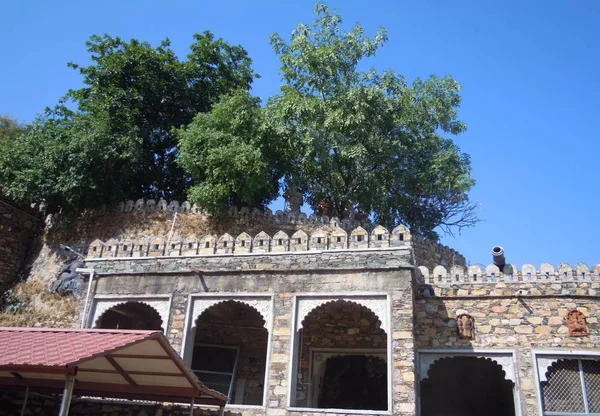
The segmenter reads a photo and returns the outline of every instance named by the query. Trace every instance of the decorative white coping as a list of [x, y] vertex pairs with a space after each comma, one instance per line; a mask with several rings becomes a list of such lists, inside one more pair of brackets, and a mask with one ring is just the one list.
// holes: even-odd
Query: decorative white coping
[[88, 326], [92, 327], [96, 327], [99, 319], [104, 313], [115, 306], [124, 304], [128, 302], [136, 302], [144, 304], [154, 309], [159, 315], [162, 321], [163, 332], [166, 333], [169, 320], [171, 301], [171, 296], [128, 296], [100, 297], [96, 296], [93, 300], [93, 313], [89, 321]]
[[388, 321], [389, 311], [387, 299], [383, 296], [348, 296], [338, 297], [334, 296], [320, 297], [310, 296], [312, 297], [298, 297], [297, 303], [296, 326], [296, 330], [302, 329], [302, 322], [311, 311], [325, 304], [341, 300], [361, 305], [373, 312], [378, 318], [381, 323], [381, 327], [387, 334], [388, 330]]
[[150, 256], [116, 257], [92, 258], [86, 258], [84, 262], [108, 262], [150, 260], [150, 261], [159, 260], [168, 260], [188, 258], [207, 258], [230, 257], [243, 257], [272, 256], [282, 256], [291, 255], [296, 256], [301, 255], [334, 254], [358, 252], [374, 252], [397, 251], [409, 251], [410, 247], [402, 246], [400, 247], [380, 247], [358, 248], [350, 248], [342, 250], [329, 249], [325, 250], [286, 251], [282, 252], [254, 253], [249, 252], [235, 253], [193, 254], [174, 256]]
[[501, 353], [497, 352], [478, 352], [474, 351], [470, 352], [458, 352], [450, 350], [446, 352], [437, 352], [433, 353], [425, 352], [419, 352], [420, 367], [419, 376], [419, 381], [421, 381], [428, 377], [428, 372], [431, 366], [437, 361], [443, 358], [464, 357], [472, 357], [489, 359], [495, 362], [501, 366], [505, 373], [505, 378], [515, 383], [517, 382], [515, 367], [514, 355], [510, 352]]
[[191, 326], [195, 326], [196, 319], [206, 310], [215, 305], [228, 301], [233, 301], [245, 304], [258, 311], [264, 320], [264, 326], [268, 331], [271, 320], [272, 312], [272, 302], [270, 297], [256, 298], [223, 296], [225, 297], [215, 297], [193, 298], [192, 301], [193, 302], [191, 319], [192, 319]]

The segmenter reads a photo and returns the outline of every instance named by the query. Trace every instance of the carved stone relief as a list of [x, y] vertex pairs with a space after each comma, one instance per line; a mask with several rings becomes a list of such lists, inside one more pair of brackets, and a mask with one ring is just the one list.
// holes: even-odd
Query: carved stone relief
[[459, 338], [473, 340], [475, 337], [475, 329], [474, 318], [467, 314], [461, 314], [456, 318], [457, 324], [457, 334]]
[[567, 318], [567, 323], [568, 327], [569, 335], [575, 337], [584, 336], [588, 336], [588, 331], [584, 316], [582, 312], [575, 310], [573, 310], [568, 313]]

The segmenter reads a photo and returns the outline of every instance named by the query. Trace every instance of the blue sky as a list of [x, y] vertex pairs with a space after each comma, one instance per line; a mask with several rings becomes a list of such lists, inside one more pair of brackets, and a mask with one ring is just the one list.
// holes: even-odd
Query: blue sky
[[[492, 245], [504, 245], [508, 262], [522, 264], [600, 262], [600, 165], [600, 143], [597, 124], [600, 114], [600, 2], [596, 0], [460, 1], [427, 1], [381, 0], [377, 2], [338, 0], [327, 2], [341, 14], [347, 27], [359, 21], [370, 35], [380, 26], [387, 28], [389, 41], [370, 64], [381, 70], [391, 68], [409, 78], [451, 74], [461, 83], [463, 100], [460, 115], [470, 129], [454, 140], [472, 157], [473, 175], [478, 182], [470, 195], [479, 205], [480, 224], [456, 237], [444, 237], [442, 242], [462, 252], [472, 263], [490, 263]], [[254, 83], [253, 92], [265, 100], [279, 89], [278, 61], [269, 44], [269, 35], [276, 31], [287, 38], [298, 22], [313, 22], [312, 0], [282, 1], [167, 1], [108, 0], [92, 2], [65, 0], [58, 2], [14, 1], [2, 2], [0, 36], [3, 40], [0, 70], [0, 112], [27, 122], [71, 88], [79, 87], [81, 80], [76, 72], [65, 67], [67, 62], [87, 63], [84, 43], [90, 35], [107, 33], [128, 39], [133, 37], [156, 44], [167, 36], [178, 54], [184, 56], [195, 32], [209, 30], [231, 43], [243, 45], [248, 51], [261, 78]]]

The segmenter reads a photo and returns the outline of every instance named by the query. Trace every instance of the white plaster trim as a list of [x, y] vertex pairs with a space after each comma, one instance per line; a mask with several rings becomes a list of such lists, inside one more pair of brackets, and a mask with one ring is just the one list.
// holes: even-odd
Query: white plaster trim
[[542, 353], [538, 352], [534, 352], [534, 363], [537, 369], [538, 379], [538, 384], [547, 381], [547, 373], [551, 366], [561, 359], [591, 359], [592, 356], [596, 360], [600, 358], [600, 352], [594, 351], [566, 350], [568, 351], [546, 351]]
[[428, 372], [432, 364], [438, 360], [444, 358], [451, 358], [459, 356], [465, 356], [489, 359], [492, 360], [501, 366], [505, 373], [505, 378], [513, 382], [516, 387], [517, 381], [515, 366], [514, 352], [484, 351], [479, 352], [473, 351], [448, 350], [443, 351], [437, 350], [437, 352], [427, 351], [419, 351], [419, 381], [423, 381], [428, 376]]
[[271, 359], [273, 323], [274, 298], [272, 293], [198, 293], [189, 295], [184, 326], [184, 332], [181, 347], [180, 355], [191, 368], [194, 343], [194, 339], [189, 339], [188, 335], [192, 330], [195, 325], [197, 318], [207, 309], [217, 304], [231, 300], [243, 303], [257, 310], [261, 315], [265, 321], [264, 326], [267, 330], [268, 335], [267, 344], [267, 353], [265, 367], [265, 374], [262, 406], [238, 405], [227, 405], [226, 407], [232, 408], [249, 409], [264, 409], [267, 403], [269, 372]]
[[559, 358], [555, 358], [539, 357], [537, 360], [537, 368], [539, 376], [539, 383], [547, 381], [547, 373], [550, 367], [554, 364], [559, 360]]
[[408, 251], [412, 248], [409, 246], [401, 246], [397, 247], [384, 247], [354, 248], [326, 250], [298, 251], [271, 252], [257, 253], [223, 253], [205, 254], [191, 255], [169, 256], [154, 256], [132, 257], [115, 257], [93, 258], [87, 258], [83, 260], [86, 262], [103, 262], [112, 261], [143, 260], [171, 259], [194, 258], [227, 257], [241, 257], [264, 256], [302, 255], [309, 255], [329, 253], [364, 252], [395, 251]]
[[296, 320], [296, 332], [302, 328], [302, 322], [311, 311], [327, 303], [340, 300], [355, 303], [365, 307], [374, 313], [381, 323], [381, 328], [387, 333], [389, 332], [388, 319], [389, 314], [388, 309], [388, 303], [386, 298], [378, 296], [355, 295], [351, 296], [329, 296], [307, 297], [299, 297], [297, 306], [298, 312]]
[[234, 297], [226, 296], [228, 297], [197, 298], [192, 300], [193, 304], [192, 311], [192, 315], [195, 327], [195, 322], [202, 313], [214, 305], [228, 301], [233, 301], [245, 304], [257, 310], [264, 320], [264, 326], [268, 331], [271, 320], [272, 311], [270, 298], [260, 298]]
[[172, 299], [172, 295], [161, 295], [157, 296], [151, 295], [95, 295], [92, 301], [92, 312], [88, 323], [88, 327], [95, 327], [98, 320], [104, 313], [115, 306], [129, 302], [136, 302], [144, 304], [154, 309], [160, 315], [163, 325], [163, 331], [166, 336], [168, 326]]
[[[391, 329], [391, 298], [388, 293], [376, 292], [333, 292], [317, 293], [313, 292], [301, 293], [297, 293], [293, 299], [292, 322], [292, 329], [288, 365], [288, 379], [287, 410], [291, 412], [330, 413], [363, 414], [373, 414], [373, 411], [368, 411], [345, 409], [318, 409], [298, 407], [292, 407], [292, 395], [295, 397], [297, 389], [297, 362], [299, 351], [298, 339], [297, 335], [300, 328], [297, 324], [299, 317], [299, 304], [300, 300], [312, 297], [318, 297], [331, 300], [337, 300], [341, 298], [353, 298], [357, 297], [382, 298], [386, 303], [385, 309], [386, 317], [385, 322], [380, 318], [382, 325], [386, 325]], [[384, 411], [377, 411], [377, 414], [386, 415], [392, 415], [394, 402], [393, 398], [392, 337], [391, 331], [386, 331], [387, 337], [387, 368], [388, 378], [387, 382], [388, 394], [388, 410]]]

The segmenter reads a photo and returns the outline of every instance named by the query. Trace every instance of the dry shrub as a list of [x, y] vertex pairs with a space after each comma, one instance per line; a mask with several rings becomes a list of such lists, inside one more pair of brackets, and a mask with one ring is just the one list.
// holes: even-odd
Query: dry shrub
[[25, 307], [19, 312], [15, 313], [0, 313], [0, 326], [7, 327], [71, 327], [74, 323], [77, 316], [77, 308], [78, 300], [74, 297], [70, 295], [64, 296], [50, 293], [47, 284], [40, 281], [29, 281], [19, 283], [12, 289], [15, 294], [26, 299]]

